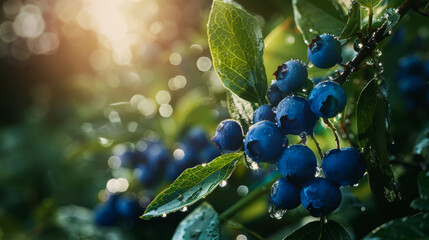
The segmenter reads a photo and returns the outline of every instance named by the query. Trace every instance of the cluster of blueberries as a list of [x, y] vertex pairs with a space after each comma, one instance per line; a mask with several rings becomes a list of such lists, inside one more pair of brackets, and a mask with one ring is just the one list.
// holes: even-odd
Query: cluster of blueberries
[[[288, 134], [304, 136], [313, 134], [313, 130], [319, 118], [331, 118], [342, 112], [346, 104], [346, 94], [338, 83], [331, 81], [323, 81], [314, 86], [307, 99], [303, 97], [293, 95], [294, 92], [302, 89], [308, 77], [307, 67], [303, 62], [296, 60], [291, 60], [279, 66], [274, 75], [277, 79], [270, 87], [267, 94], [270, 104], [260, 106], [254, 113], [253, 122], [244, 138], [244, 148], [247, 156], [257, 163], [263, 162], [274, 163], [283, 177], [273, 184], [271, 194], [272, 203], [277, 207], [283, 209], [294, 209], [301, 203], [313, 217], [325, 216], [333, 211], [339, 206], [342, 197], [339, 186], [349, 186], [357, 184], [363, 176], [366, 170], [366, 161], [360, 150], [350, 147], [330, 150], [323, 156], [321, 168], [325, 177], [315, 177], [318, 170], [316, 157], [312, 150], [306, 146], [301, 144], [290, 145], [286, 136]], [[341, 43], [331, 35], [324, 34], [313, 39], [308, 49], [308, 57], [314, 66], [321, 68], [330, 68], [341, 62]], [[212, 140], [216, 143], [217, 147], [225, 153], [239, 151], [243, 145], [243, 131], [241, 126], [236, 120], [225, 120], [220, 123]]]
[[423, 59], [418, 56], [413, 54], [414, 55], [408, 55], [401, 58], [398, 63], [399, 66], [397, 74], [397, 79], [398, 89], [400, 93], [403, 97], [407, 109], [412, 110], [420, 107], [425, 108], [429, 108], [429, 60], [424, 61]]
[[[165, 176], [172, 183], [186, 168], [191, 168], [199, 164], [209, 162], [221, 154], [214, 144], [210, 142], [204, 130], [198, 127], [194, 127], [188, 131], [184, 138], [178, 145], [178, 151], [171, 155], [166, 146], [160, 141], [155, 141], [141, 140], [140, 147], [133, 150], [129, 149], [120, 156], [121, 163], [121, 167], [132, 169], [138, 181], [144, 186], [148, 188], [155, 187], [163, 182]], [[144, 209], [139, 203], [137, 199], [125, 194], [113, 194], [109, 196], [109, 200], [103, 203], [94, 210], [94, 219], [96, 224], [104, 226], [108, 226], [115, 225], [118, 219], [122, 218], [129, 219], [135, 219], [143, 213]]]

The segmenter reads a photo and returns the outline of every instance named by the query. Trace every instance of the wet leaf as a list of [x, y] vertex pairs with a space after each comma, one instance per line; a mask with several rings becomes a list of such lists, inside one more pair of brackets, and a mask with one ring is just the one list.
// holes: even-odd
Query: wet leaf
[[266, 101], [265, 97], [267, 89], [267, 83], [263, 59], [264, 45], [264, 41], [258, 21], [238, 5], [228, 1], [214, 0], [209, 18], [208, 27], [208, 31], [209, 45], [213, 60], [214, 67], [222, 82], [225, 87], [240, 97], [246, 100], [257, 103], [262, 103]]
[[384, 197], [390, 202], [394, 201], [399, 195], [392, 170], [389, 162], [387, 148], [388, 102], [381, 92], [376, 81], [372, 79], [362, 91], [357, 102], [357, 126], [358, 138], [360, 147], [364, 149], [364, 154], [367, 161], [367, 169], [369, 176], [370, 185], [373, 192], [377, 197]]
[[239, 121], [245, 133], [246, 133], [248, 129], [252, 124], [254, 111], [258, 108], [254, 104], [247, 101], [238, 97], [238, 96], [233, 93], [228, 93], [227, 95], [228, 109], [231, 117], [236, 120]]
[[380, 4], [382, 0], [354, 0], [356, 1], [362, 5], [363, 7], [370, 8], [372, 9]]
[[311, 222], [302, 227], [295, 231], [284, 239], [285, 240], [343, 240], [351, 240], [351, 238], [347, 231], [340, 225], [334, 221], [330, 220], [324, 224], [318, 221]]
[[200, 165], [186, 170], [165, 190], [156, 196], [156, 198], [150, 203], [142, 217], [144, 219], [149, 219], [153, 217], [156, 217], [180, 210], [196, 202], [209, 194], [219, 185], [221, 181], [228, 179], [236, 167], [239, 160], [243, 157], [243, 153], [232, 153], [220, 156], [204, 166]]
[[386, 28], [384, 32], [384, 34], [386, 34], [393, 29], [394, 26], [398, 23], [400, 19], [400, 15], [399, 13], [395, 11], [395, 9], [390, 8], [386, 10], [386, 17], [385, 15], [386, 21]]
[[358, 3], [354, 1], [349, 9], [348, 18], [346, 25], [341, 33], [340, 38], [341, 39], [346, 39], [355, 36], [360, 30], [361, 21], [360, 16], [361, 15], [360, 11], [360, 7]]
[[316, 0], [293, 0], [294, 18], [298, 28], [302, 34], [306, 42], [310, 43], [312, 38], [315, 38], [318, 34], [328, 33], [336, 36], [340, 35], [347, 21], [347, 13], [349, 2], [345, 1], [328, 0], [324, 1]]
[[429, 213], [421, 213], [416, 215], [393, 220], [378, 227], [363, 239], [366, 240], [376, 240], [383, 239], [396, 240], [417, 239], [421, 239], [429, 237]]
[[417, 210], [424, 211], [429, 211], [429, 199], [425, 199], [419, 198], [412, 201], [410, 206], [415, 209]]
[[190, 213], [187, 217], [182, 220], [176, 229], [172, 239], [188, 240], [215, 240], [220, 239], [220, 228], [219, 223], [218, 214], [209, 203], [203, 202], [200, 206]]

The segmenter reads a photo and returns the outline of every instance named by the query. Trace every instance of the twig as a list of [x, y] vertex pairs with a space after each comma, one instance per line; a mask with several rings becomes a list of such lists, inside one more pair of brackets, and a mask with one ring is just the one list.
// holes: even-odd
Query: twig
[[[344, 70], [334, 81], [342, 85], [348, 78], [351, 74], [359, 69], [359, 65], [368, 57], [370, 57], [373, 51], [383, 39], [387, 37], [390, 34], [384, 34], [388, 24], [383, 24], [380, 28], [377, 29], [367, 41], [362, 45], [364, 45], [359, 51], [354, 59], [348, 62], [344, 68]], [[398, 9], [398, 13], [401, 19], [407, 11], [414, 6], [416, 0], [406, 0]]]
[[323, 159], [323, 156], [322, 151], [320, 147], [320, 145], [316, 138], [315, 138], [314, 134], [311, 134], [310, 136], [313, 141], [315, 144], [317, 148], [320, 158], [321, 159]]
[[330, 128], [335, 138], [335, 140], [337, 144], [337, 148], [340, 149], [340, 143], [339, 138], [337, 132], [337, 130], [329, 120], [330, 119], [323, 119], [324, 123]]

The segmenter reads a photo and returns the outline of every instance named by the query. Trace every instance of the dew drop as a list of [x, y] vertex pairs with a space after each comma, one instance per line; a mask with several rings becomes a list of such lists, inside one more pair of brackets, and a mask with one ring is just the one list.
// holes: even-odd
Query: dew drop
[[355, 183], [357, 184], [353, 184], [353, 187], [358, 187], [359, 185], [359, 183]]
[[363, 212], [367, 211], [366, 210], [366, 209], [363, 205], [360, 210]]
[[268, 210], [268, 211], [271, 218], [275, 219], [280, 220], [286, 212], [286, 211], [287, 210], [283, 209], [277, 207], [272, 203], [271, 202]]
[[327, 220], [325, 217], [323, 222], [326, 224], [328, 222], [328, 218]]
[[207, 166], [207, 163], [204, 163], [200, 166], [205, 167]]
[[221, 187], [225, 187], [227, 185], [227, 181], [226, 180], [222, 180], [220, 184], [218, 185]]
[[167, 216], [166, 212], [165, 214], [164, 212], [162, 215], [163, 218], [166, 218]]
[[184, 207], [179, 211], [183, 212], [186, 212], [188, 209], [186, 205], [185, 207]]
[[314, 31], [311, 27], [309, 30], [310, 34], [311, 33]]

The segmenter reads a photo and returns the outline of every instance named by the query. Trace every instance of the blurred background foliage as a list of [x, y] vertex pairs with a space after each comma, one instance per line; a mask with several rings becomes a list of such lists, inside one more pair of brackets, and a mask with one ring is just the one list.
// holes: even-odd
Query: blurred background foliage
[[[207, 137], [212, 136], [218, 123], [229, 116], [225, 91], [212, 67], [206, 33], [206, 26], [211, 1], [189, 0], [9, 0], [1, 2], [0, 30], [0, 110], [0, 239], [170, 239], [177, 225], [187, 214], [180, 211], [163, 218], [144, 221], [136, 217], [123, 219], [108, 227], [95, 225], [93, 210], [114, 195], [133, 196], [143, 209], [156, 194], [168, 186], [170, 181], [163, 172], [155, 184], [142, 183], [139, 179], [141, 172], [124, 166], [122, 157], [126, 151], [143, 151], [147, 143], [161, 141], [171, 159], [177, 158], [184, 143], [184, 137], [196, 126], [203, 130]], [[409, 13], [397, 27], [398, 31], [383, 46], [381, 61], [384, 65], [384, 77], [390, 85], [389, 96], [392, 108], [391, 139], [390, 149], [396, 159], [416, 165], [413, 149], [418, 135], [427, 127], [427, 107], [407, 108], [396, 90], [396, 72], [398, 61], [403, 55], [416, 54], [424, 59], [428, 58], [429, 28], [422, 17]], [[418, 168], [394, 165], [403, 199], [393, 204], [383, 203], [373, 198], [366, 178], [353, 190], [343, 189], [343, 205], [331, 215], [359, 238], [389, 219], [410, 214], [409, 202], [417, 197], [416, 179]], [[294, 24], [291, 1], [272, 0], [268, 1], [240, 0], [241, 4], [257, 18], [261, 25], [266, 39], [265, 64], [269, 81], [278, 65], [292, 58], [306, 60], [306, 45]], [[261, 198], [233, 219], [269, 239], [278, 239], [311, 220], [302, 208], [288, 212], [282, 220], [271, 219], [267, 213], [268, 200], [268, 196]], [[220, 213], [253, 189], [261, 178], [274, 169], [263, 166], [259, 172], [250, 172], [242, 163], [224, 188], [218, 189], [206, 199]], [[345, 85], [350, 102], [356, 102], [359, 92], [372, 77], [371, 69], [356, 73]], [[324, 152], [336, 145], [329, 128], [319, 123], [315, 131]], [[227, 224], [222, 230], [228, 240], [246, 233], [245, 228]], [[355, 122], [353, 118], [344, 120], [353, 109], [347, 110], [334, 121]], [[349, 44], [342, 56], [353, 57], [353, 44]], [[326, 77], [312, 68], [310, 77]], [[342, 141], [343, 147], [350, 144]]]

